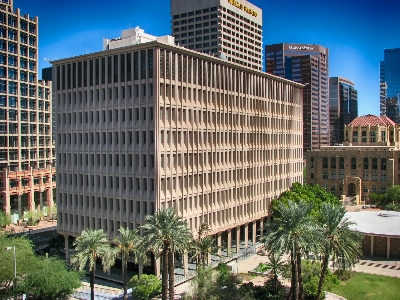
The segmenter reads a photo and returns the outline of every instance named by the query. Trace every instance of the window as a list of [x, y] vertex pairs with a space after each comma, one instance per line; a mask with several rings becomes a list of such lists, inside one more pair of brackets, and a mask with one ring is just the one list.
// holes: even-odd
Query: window
[[314, 168], [315, 166], [315, 159], [316, 158], [312, 157], [310, 159], [311, 166], [309, 167]]
[[364, 180], [368, 181], [369, 179], [369, 172], [368, 171], [364, 171], [363, 174], [363, 180]]
[[323, 178], [321, 179], [328, 179], [328, 171], [324, 170], [323, 171]]
[[381, 182], [386, 182], [387, 180], [387, 176], [386, 172], [382, 172], [381, 175]]
[[364, 169], [369, 169], [369, 162], [368, 158], [364, 158]]
[[358, 142], [358, 132], [357, 131], [353, 131], [353, 142]]
[[377, 158], [373, 158], [372, 161], [372, 169], [377, 170], [378, 168], [378, 162]]
[[387, 189], [386, 191], [386, 186], [382, 186], [381, 189], [381, 193], [386, 193]]
[[339, 162], [339, 169], [344, 169], [344, 158], [342, 157], [340, 157]]
[[329, 158], [325, 157], [323, 159], [323, 168], [328, 168], [328, 159]]
[[387, 168], [387, 163], [386, 158], [382, 158], [381, 161], [381, 170], [386, 170]]
[[336, 168], [336, 158], [331, 158], [331, 168], [337, 169]]
[[356, 164], [356, 159], [357, 158], [353, 157], [351, 159], [351, 169], [356, 169], [357, 165]]
[[375, 131], [371, 131], [370, 134], [370, 142], [376, 142], [376, 132]]
[[367, 142], [367, 132], [366, 131], [362, 131], [362, 142]]
[[332, 184], [331, 186], [331, 190], [334, 191], [336, 190], [336, 188], [335, 184]]

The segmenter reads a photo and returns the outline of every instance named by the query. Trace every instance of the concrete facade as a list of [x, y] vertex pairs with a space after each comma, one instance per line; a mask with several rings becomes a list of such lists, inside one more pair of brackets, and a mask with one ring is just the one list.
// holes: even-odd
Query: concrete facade
[[302, 85], [187, 49], [156, 42], [143, 44], [80, 56], [53, 62], [57, 124], [57, 172], [58, 233], [76, 236], [85, 228], [103, 229], [111, 240], [118, 232], [119, 227], [139, 228], [145, 216], [163, 208], [172, 207], [187, 221], [194, 234], [203, 222], [211, 226], [211, 234], [221, 233], [223, 245], [227, 243], [228, 252], [234, 245], [238, 252], [241, 239], [250, 244], [269, 214], [270, 202], [296, 182], [302, 182]]
[[176, 43], [186, 48], [219, 57], [224, 57], [228, 61], [232, 62], [258, 70], [262, 70], [262, 10], [253, 4], [246, 0], [237, 1], [235, 0], [171, 0], [172, 34], [175, 38]]
[[53, 165], [54, 146], [52, 139], [52, 105], [51, 82], [38, 81], [38, 17], [32, 18], [28, 15], [21, 15], [19, 8], [13, 11], [13, 1], [3, 1], [0, 5], [0, 205], [5, 212], [10, 213], [14, 222], [22, 218], [25, 210], [30, 210], [52, 205], [55, 182], [55, 169]]

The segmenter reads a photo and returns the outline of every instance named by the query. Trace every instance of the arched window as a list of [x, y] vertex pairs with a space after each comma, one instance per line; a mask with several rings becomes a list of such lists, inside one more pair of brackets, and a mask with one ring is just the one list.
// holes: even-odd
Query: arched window
[[351, 159], [351, 169], [356, 169], [356, 164], [357, 166], [356, 160], [355, 156], [354, 158], [353, 156]]
[[386, 158], [382, 158], [381, 161], [381, 170], [386, 170], [387, 168], [387, 163]]
[[339, 169], [344, 169], [344, 158], [342, 157], [340, 157], [339, 162]]
[[323, 168], [328, 168], [328, 159], [329, 158], [325, 157], [323, 159]]
[[369, 169], [369, 162], [368, 158], [364, 158], [364, 169]]
[[378, 162], [377, 158], [373, 158], [372, 161], [372, 169], [374, 169], [374, 170], [378, 169]]
[[335, 168], [336, 170], [336, 158], [331, 158], [331, 168]]

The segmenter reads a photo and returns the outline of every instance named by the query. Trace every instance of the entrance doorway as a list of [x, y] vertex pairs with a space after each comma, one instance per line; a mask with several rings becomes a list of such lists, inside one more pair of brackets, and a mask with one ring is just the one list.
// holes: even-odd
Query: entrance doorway
[[354, 196], [356, 191], [356, 187], [354, 183], [349, 183], [348, 188], [348, 195], [350, 195]]

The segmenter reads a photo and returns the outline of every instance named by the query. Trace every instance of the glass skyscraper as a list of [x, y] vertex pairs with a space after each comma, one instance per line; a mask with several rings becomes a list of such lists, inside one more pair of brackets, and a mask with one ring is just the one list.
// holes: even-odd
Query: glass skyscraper
[[344, 139], [344, 125], [347, 125], [353, 121], [358, 115], [358, 101], [357, 90], [355, 90], [353, 82], [343, 77], [331, 77], [329, 80], [329, 101], [330, 107], [329, 111], [330, 115], [330, 141], [331, 145], [343, 143]]
[[399, 99], [400, 91], [400, 48], [396, 48], [392, 49], [384, 49], [384, 60], [380, 62], [380, 112], [381, 116], [387, 116], [397, 123], [400, 123]]

